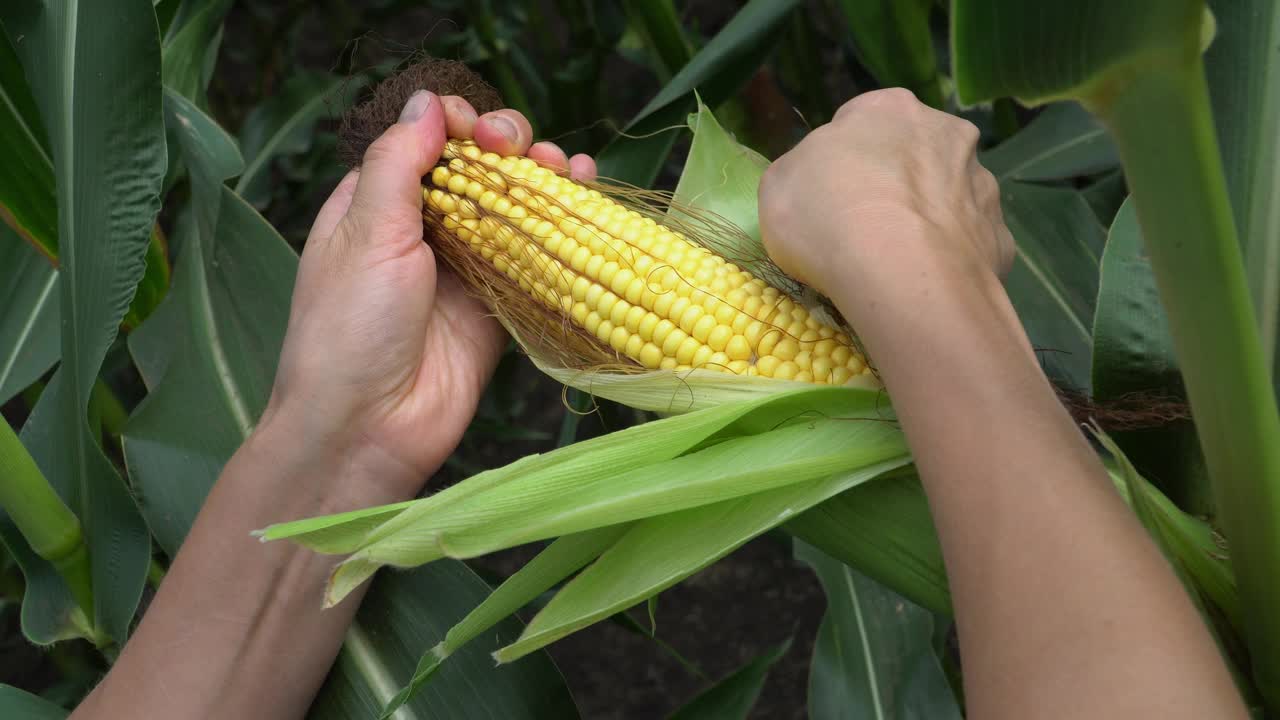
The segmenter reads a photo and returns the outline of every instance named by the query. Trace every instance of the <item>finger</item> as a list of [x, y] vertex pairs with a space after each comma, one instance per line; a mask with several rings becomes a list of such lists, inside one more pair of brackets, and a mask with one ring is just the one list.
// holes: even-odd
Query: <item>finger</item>
[[577, 180], [592, 181], [596, 179], [597, 175], [597, 168], [596, 161], [590, 155], [582, 154], [577, 154], [569, 158], [570, 177]]
[[482, 115], [474, 125], [474, 139], [482, 149], [501, 155], [523, 155], [529, 149], [532, 137], [532, 129], [528, 120], [519, 111], [504, 109]]
[[341, 180], [319, 211], [308, 236], [307, 242], [308, 246], [316, 239], [322, 240], [332, 236], [339, 222], [348, 211], [354, 194], [360, 170], [352, 170]]
[[468, 139], [473, 138], [474, 130], [478, 116], [472, 105], [464, 98], [454, 95], [440, 97], [444, 110], [448, 136], [453, 138]]
[[553, 169], [562, 174], [566, 173], [570, 168], [569, 161], [564, 151], [557, 144], [547, 141], [541, 141], [530, 146], [526, 154], [530, 158], [549, 168]]
[[408, 100], [397, 123], [389, 128], [369, 146], [365, 153], [349, 211], [340, 226], [348, 223], [373, 239], [388, 242], [421, 241], [422, 177], [428, 173], [439, 158], [446, 139], [446, 128], [443, 106], [438, 97], [427, 91], [419, 91]]

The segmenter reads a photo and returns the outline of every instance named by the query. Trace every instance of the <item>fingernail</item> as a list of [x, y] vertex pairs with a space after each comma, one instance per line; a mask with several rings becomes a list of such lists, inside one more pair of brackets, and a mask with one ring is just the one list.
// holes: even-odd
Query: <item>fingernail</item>
[[426, 90], [418, 90], [407, 101], [399, 117], [399, 123], [411, 123], [423, 116], [430, 105], [432, 100], [432, 94]]
[[513, 121], [506, 117], [501, 115], [496, 115], [488, 119], [488, 123], [502, 134], [506, 138], [512, 142], [518, 141], [519, 132], [517, 127]]

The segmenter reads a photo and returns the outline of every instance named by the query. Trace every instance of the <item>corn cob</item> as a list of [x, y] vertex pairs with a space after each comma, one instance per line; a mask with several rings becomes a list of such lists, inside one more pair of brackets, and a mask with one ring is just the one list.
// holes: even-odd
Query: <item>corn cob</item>
[[453, 235], [534, 298], [558, 312], [623, 358], [647, 368], [682, 371], [697, 368], [825, 384], [841, 384], [871, 371], [846, 332], [815, 315], [784, 292], [674, 230], [619, 203], [599, 191], [559, 175], [529, 159], [482, 152], [473, 142], [450, 140], [423, 193], [427, 212], [435, 214], [443, 230]]

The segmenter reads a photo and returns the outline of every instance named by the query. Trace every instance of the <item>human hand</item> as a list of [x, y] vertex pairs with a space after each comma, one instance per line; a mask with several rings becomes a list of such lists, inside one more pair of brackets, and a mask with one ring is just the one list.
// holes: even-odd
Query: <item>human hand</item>
[[766, 251], [781, 268], [839, 302], [864, 308], [879, 302], [878, 289], [913, 282], [923, 273], [951, 275], [958, 282], [1001, 277], [1011, 266], [1015, 246], [1000, 212], [999, 189], [994, 177], [976, 161], [978, 131], [972, 123], [923, 105], [906, 89], [886, 89], [860, 95], [841, 106], [830, 123], [817, 129], [767, 169], [759, 189], [760, 226]]
[[271, 399], [260, 427], [285, 427], [284, 442], [301, 443], [340, 467], [337, 508], [410, 498], [459, 442], [500, 355], [506, 336], [481, 302], [465, 293], [457, 278], [440, 271], [430, 246], [423, 242], [421, 178], [437, 163], [447, 137], [472, 138], [484, 149], [504, 155], [523, 154], [587, 180], [595, 175], [594, 160], [582, 154], [569, 159], [554, 143], [533, 143], [530, 123], [516, 110], [499, 110], [479, 117], [465, 99], [420, 91], [407, 102], [399, 121], [368, 147], [361, 168], [344, 178], [319, 212], [301, 257], [289, 323]]

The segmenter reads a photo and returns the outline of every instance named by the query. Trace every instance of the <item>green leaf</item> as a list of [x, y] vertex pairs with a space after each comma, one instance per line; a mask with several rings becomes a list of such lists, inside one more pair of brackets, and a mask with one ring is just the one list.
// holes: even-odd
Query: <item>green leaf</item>
[[205, 92], [212, 74], [221, 40], [224, 18], [231, 6], [233, 0], [185, 0], [166, 33], [163, 48], [163, 84], [202, 108], [206, 103]]
[[962, 715], [932, 645], [933, 615], [803, 542], [796, 544], [796, 556], [814, 569], [827, 595], [827, 610], [818, 632], [809, 680], [809, 716], [815, 720], [874, 718], [881, 720], [900, 718], [960, 719]]
[[791, 520], [784, 528], [791, 534], [933, 612], [948, 616], [953, 612], [941, 550], [924, 492], [912, 468], [854, 487]]
[[0, 165], [0, 218], [14, 228], [23, 238], [50, 258], [57, 256], [57, 201], [52, 163], [42, 120], [33, 99], [19, 58], [5, 33], [0, 32], [0, 147], [5, 148], [5, 162]]
[[759, 229], [757, 192], [761, 176], [770, 163], [767, 159], [737, 141], [717, 120], [709, 108], [699, 100], [697, 113], [690, 116], [689, 126], [693, 133], [691, 148], [673, 197], [673, 213], [681, 207], [694, 208], [720, 217], [745, 233], [745, 237], [725, 235], [725, 243], [740, 242], [738, 246], [731, 245], [722, 249], [726, 254], [751, 259], [758, 258], [763, 252]]
[[[347, 720], [351, 718], [376, 718], [399, 684], [412, 674], [416, 660], [444, 637], [446, 630], [486, 596], [489, 587], [459, 561], [444, 561], [407, 572], [386, 573], [376, 579], [364, 600], [331, 673], [309, 711], [308, 720]], [[579, 717], [562, 676], [544, 653], [512, 665], [495, 666], [488, 652], [519, 635], [520, 621], [510, 618], [457, 653], [410, 702], [393, 716], [398, 720], [445, 718], [463, 720], [556, 720]]]
[[[22, 434], [43, 472], [84, 524], [93, 564], [94, 626], [119, 641], [125, 637], [140, 596], [150, 558], [150, 535], [120, 477], [97, 444], [87, 418], [88, 400], [102, 363], [144, 270], [144, 259], [158, 205], [165, 160], [159, 77], [160, 47], [153, 9], [147, 0], [125, 0], [121, 2], [6, 6], [0, 13], [8, 32], [25, 38], [19, 50], [37, 104], [47, 121], [58, 190], [58, 231], [61, 267], [62, 365], [43, 394]], [[24, 602], [41, 602], [29, 594]]]
[[481, 603], [450, 629], [442, 641], [423, 654], [410, 680], [382, 710], [381, 719], [391, 718], [394, 712], [416, 695], [426, 682], [434, 676], [444, 662], [456, 652], [596, 558], [625, 532], [629, 526], [621, 525], [602, 528], [560, 538], [549, 545], [532, 560], [505, 581]]
[[[180, 226], [183, 247], [173, 292], [153, 317], [130, 336], [130, 350], [150, 392], [130, 419], [123, 436], [125, 456], [158, 542], [172, 556], [177, 550], [203, 500], [227, 460], [246, 437], [267, 402], [284, 334], [298, 258], [267, 222], [220, 180], [238, 173], [242, 163], [231, 138], [192, 103], [170, 90], [164, 98], [169, 124], [181, 130], [176, 138], [191, 179], [194, 206]], [[487, 595], [489, 589], [463, 565], [447, 561], [409, 573], [399, 573], [378, 579], [366, 596], [339, 657], [313, 707], [311, 718], [373, 717], [413, 671], [416, 660], [463, 614]], [[495, 669], [485, 652], [520, 631], [514, 619], [499, 628], [498, 635], [461, 654], [458, 663], [396, 717], [486, 717], [557, 718], [572, 715], [572, 703], [554, 667], [544, 655], [508, 670]]]
[[643, 601], [713, 563], [761, 533], [843, 491], [906, 464], [909, 460], [905, 454], [818, 480], [794, 483], [770, 490], [641, 520], [578, 576], [564, 586], [539, 614], [534, 617], [518, 641], [500, 650], [494, 655], [501, 663], [511, 661]]
[[37, 696], [11, 686], [0, 684], [0, 715], [10, 718], [20, 718], [24, 720], [62, 720], [69, 715], [68, 711]]
[[624, 128], [621, 135], [596, 155], [601, 177], [610, 178], [643, 187], [652, 185], [677, 138], [671, 128], [681, 124], [686, 114], [694, 109], [693, 91], [697, 89], [711, 106], [717, 105], [733, 96], [754, 73], [772, 45], [778, 39], [780, 27], [799, 0], [750, 0]]
[[[1145, 397], [1153, 401], [1185, 401], [1185, 392], [1166, 317], [1145, 252], [1133, 203], [1127, 202], [1121, 207], [1111, 228], [1103, 258], [1098, 302], [1094, 323], [1093, 386], [1095, 399], [1102, 403], [1122, 401], [1127, 397]], [[1154, 428], [1114, 433], [1114, 438], [1145, 475], [1152, 478], [1183, 507], [1199, 515], [1212, 515], [1212, 500], [1203, 458], [1192, 422], [1188, 419], [1171, 421]]]
[[1217, 22], [1217, 34], [1205, 57], [1215, 121], [1236, 222], [1239, 231], [1254, 308], [1258, 320], [1263, 350], [1270, 357], [1274, 383], [1280, 398], [1280, 136], [1274, 130], [1280, 123], [1280, 30], [1280, 5], [1270, 0], [1210, 0]]
[[58, 317], [59, 293], [57, 287], [58, 274], [49, 262], [10, 228], [0, 224], [0, 406], [41, 377], [57, 361], [60, 348]]
[[1016, 0], [954, 0], [952, 15], [952, 54], [957, 94], [962, 103], [973, 103], [1011, 95], [1028, 104], [1085, 96], [1102, 97], [1150, 57], [1196, 50], [1202, 44], [1202, 21], [1206, 21], [1202, 0], [1129, 0], [1120, 4], [1103, 0], [1084, 0], [1074, 3], [1029, 3]]
[[1031, 182], [1064, 180], [1109, 170], [1120, 164], [1116, 150], [1105, 129], [1088, 111], [1076, 102], [1060, 102], [1046, 107], [1018, 133], [996, 147], [980, 155], [981, 163], [999, 179]]
[[746, 720], [762, 689], [771, 667], [789, 651], [792, 642], [788, 640], [775, 648], [762, 654], [720, 680], [713, 686], [705, 690], [670, 716], [669, 720]]
[[253, 109], [246, 118], [240, 133], [240, 145], [247, 163], [235, 186], [237, 192], [256, 207], [264, 207], [271, 198], [271, 170], [273, 161], [279, 157], [306, 152], [311, 148], [314, 128], [318, 120], [341, 113], [367, 81], [367, 76], [361, 75], [348, 78], [338, 78], [326, 73], [299, 72], [286, 80], [278, 92]]
[[934, 0], [839, 0], [847, 25], [847, 30], [862, 64], [882, 87], [903, 87], [909, 89], [923, 102], [935, 108], [943, 108], [945, 98], [929, 21]]
[[1089, 392], [1092, 339], [1090, 331], [1097, 293], [1099, 255], [1105, 241], [1105, 233], [1093, 211], [1077, 190], [1047, 187], [1014, 181], [1001, 183], [1003, 209], [1006, 222], [1016, 241], [1016, 258], [1011, 271], [1005, 279], [1005, 287], [1049, 376], [1065, 386], [1083, 392]]
[[693, 58], [693, 50], [680, 23], [680, 18], [672, 0], [622, 0], [631, 26], [641, 37], [652, 58], [654, 70], [661, 81], [666, 82]]

